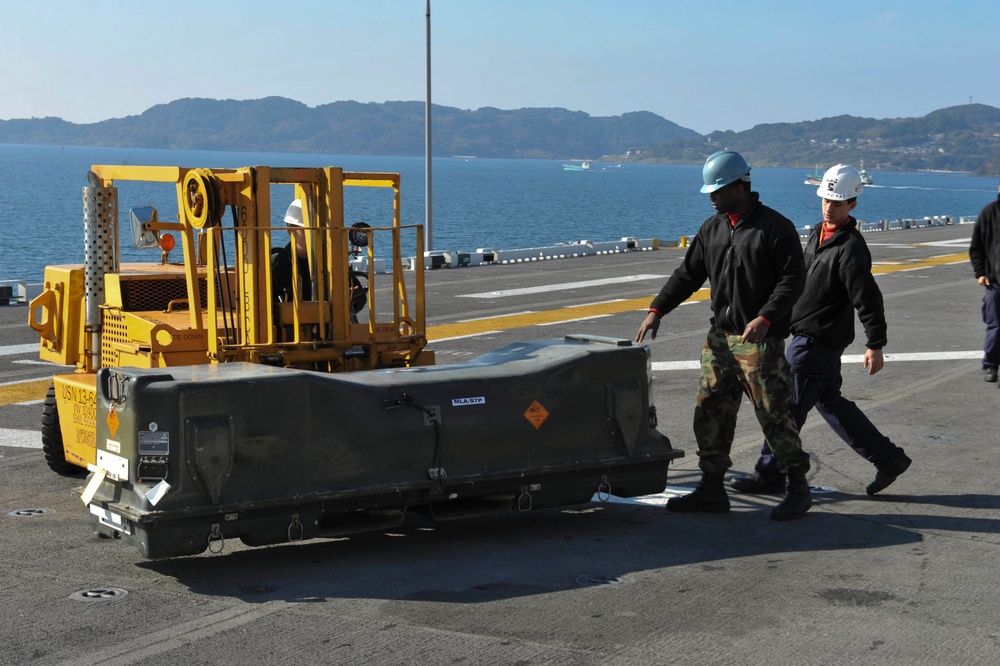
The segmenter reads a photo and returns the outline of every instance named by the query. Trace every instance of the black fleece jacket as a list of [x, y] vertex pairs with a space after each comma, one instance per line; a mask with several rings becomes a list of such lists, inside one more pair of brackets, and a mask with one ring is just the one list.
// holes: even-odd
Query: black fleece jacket
[[788, 337], [792, 308], [802, 291], [804, 282], [804, 260], [799, 236], [792, 222], [776, 211], [760, 203], [758, 193], [751, 193], [753, 202], [733, 228], [726, 213], [715, 214], [705, 221], [691, 242], [681, 266], [675, 270], [651, 304], [650, 309], [661, 315], [667, 314], [686, 300], [708, 280], [712, 291], [712, 326], [729, 334], [742, 334], [747, 324], [758, 316], [764, 316], [770, 323], [767, 338], [783, 338]]
[[815, 226], [807, 242], [805, 251], [806, 271], [805, 290], [793, 310], [791, 330], [793, 334], [808, 337], [828, 346], [846, 348], [855, 338], [854, 315], [855, 308], [866, 334], [866, 347], [877, 350], [886, 344], [886, 326], [883, 297], [872, 273], [871, 254], [854, 218], [850, 217], [846, 225], [837, 230], [824, 244], [819, 244], [823, 224]]
[[969, 250], [970, 258], [976, 278], [986, 276], [994, 286], [998, 283], [998, 274], [1000, 267], [1000, 195], [997, 200], [987, 205], [981, 212], [974, 227]]

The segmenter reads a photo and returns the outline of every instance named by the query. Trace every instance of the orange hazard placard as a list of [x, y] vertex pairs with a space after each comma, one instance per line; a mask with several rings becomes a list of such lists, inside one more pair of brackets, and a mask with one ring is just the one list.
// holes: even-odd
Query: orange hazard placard
[[525, 418], [538, 430], [549, 416], [549, 412], [536, 400], [529, 407], [524, 414]]
[[106, 420], [109, 427], [111, 436], [115, 437], [117, 429], [119, 425], [119, 420], [116, 411], [113, 406], [109, 411], [108, 415]]

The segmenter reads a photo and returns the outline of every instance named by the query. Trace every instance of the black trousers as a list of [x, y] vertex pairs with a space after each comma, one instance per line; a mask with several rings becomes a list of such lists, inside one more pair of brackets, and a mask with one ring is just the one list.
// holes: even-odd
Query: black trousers
[[[805, 423], [808, 413], [814, 406], [820, 415], [847, 444], [859, 454], [878, 468], [897, 456], [903, 454], [903, 450], [883, 435], [854, 402], [842, 396], [841, 357], [845, 349], [826, 346], [801, 336], [794, 336], [786, 349], [786, 357], [791, 367], [794, 383], [792, 414], [800, 428]], [[755, 469], [760, 476], [767, 478], [781, 477], [778, 465], [765, 441]]]

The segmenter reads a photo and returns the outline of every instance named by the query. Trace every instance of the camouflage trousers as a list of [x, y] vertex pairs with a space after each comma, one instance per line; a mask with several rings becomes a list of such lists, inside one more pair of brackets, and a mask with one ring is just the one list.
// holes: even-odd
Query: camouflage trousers
[[782, 473], [809, 471], [809, 457], [802, 449], [798, 428], [791, 412], [793, 385], [790, 368], [784, 354], [784, 340], [768, 338], [760, 343], [740, 342], [741, 335], [729, 335], [713, 329], [709, 333], [702, 351], [700, 384], [696, 402], [693, 425], [698, 448], [699, 467], [706, 474], [722, 474], [732, 466], [730, 455], [742, 396], [746, 395], [752, 403], [767, 443]]

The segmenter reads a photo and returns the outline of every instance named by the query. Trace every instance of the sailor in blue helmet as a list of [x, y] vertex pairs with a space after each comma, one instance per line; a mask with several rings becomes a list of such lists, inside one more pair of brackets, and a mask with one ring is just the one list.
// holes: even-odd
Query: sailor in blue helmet
[[986, 328], [982, 366], [983, 376], [986, 382], [997, 382], [998, 370], [1000, 363], [1000, 281], [1000, 212], [1000, 187], [998, 187], [998, 198], [983, 208], [978, 217], [973, 230], [969, 251], [971, 262], [978, 284], [984, 288], [982, 307], [982, 315]]
[[750, 167], [740, 154], [729, 150], [711, 154], [703, 168], [703, 193], [707, 193], [717, 214], [707, 218], [691, 242], [683, 261], [652, 302], [634, 340], [641, 343], [648, 332], [654, 340], [662, 319], [709, 281], [711, 288], [711, 325], [702, 351], [700, 380], [693, 423], [702, 478], [693, 493], [668, 500], [667, 509], [674, 512], [728, 512], [730, 504], [723, 480], [731, 464], [730, 455], [740, 403], [745, 394], [750, 400], [781, 473], [788, 477], [787, 493], [782, 502], [771, 511], [774, 520], [790, 520], [804, 515], [812, 505], [807, 475], [810, 457], [802, 450], [798, 428], [791, 412], [792, 380], [784, 352], [793, 307], [802, 292], [805, 279], [804, 259], [798, 233], [791, 221], [759, 201], [759, 195], [751, 190]]
[[[815, 406], [818, 413], [850, 447], [876, 467], [876, 477], [866, 488], [867, 494], [874, 495], [888, 487], [911, 465], [911, 459], [873, 424], [856, 404], [842, 395], [841, 355], [855, 337], [854, 311], [864, 328], [866, 350], [862, 364], [870, 376], [884, 368], [883, 348], [887, 341], [887, 329], [882, 294], [871, 271], [872, 263], [870, 252], [855, 219], [851, 214], [864, 187], [860, 172], [852, 166], [838, 164], [826, 171], [816, 194], [821, 197], [822, 223], [814, 227], [805, 247], [807, 274], [804, 293], [792, 310], [791, 338], [786, 355], [794, 377], [793, 414], [799, 427], [803, 425], [810, 410]], [[730, 486], [739, 492], [756, 493], [783, 492], [785, 481], [765, 441], [753, 474], [735, 479]]]

